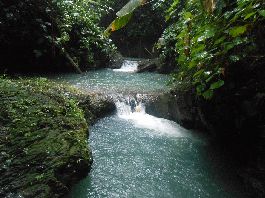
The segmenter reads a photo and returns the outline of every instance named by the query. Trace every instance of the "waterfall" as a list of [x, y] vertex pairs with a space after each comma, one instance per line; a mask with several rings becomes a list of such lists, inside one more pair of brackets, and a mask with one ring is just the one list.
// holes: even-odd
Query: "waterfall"
[[138, 61], [128, 60], [124, 60], [124, 61], [120, 69], [113, 69], [113, 71], [120, 72], [136, 72], [137, 70], [138, 65]]
[[[128, 95], [124, 96], [122, 95], [116, 96], [115, 103], [117, 110], [117, 116], [122, 119], [126, 120], [134, 124], [134, 126], [138, 128], [142, 128], [152, 130], [154, 134], [161, 135], [165, 135], [181, 137], [184, 136], [184, 132], [185, 130], [174, 122], [166, 119], [160, 118], [150, 115], [145, 112], [145, 103], [148, 97], [144, 94], [137, 94], [135, 95]], [[136, 105], [133, 112], [130, 104], [130, 100], [134, 100], [136, 101]]]
[[[116, 98], [116, 102], [115, 102], [117, 110], [117, 114], [119, 117], [132, 115], [133, 114], [145, 114], [145, 105], [144, 103], [145, 99], [145, 95], [143, 94], [138, 94], [134, 95], [129, 95], [123, 96], [121, 95]], [[133, 101], [135, 101], [135, 107], [133, 107], [131, 103]]]

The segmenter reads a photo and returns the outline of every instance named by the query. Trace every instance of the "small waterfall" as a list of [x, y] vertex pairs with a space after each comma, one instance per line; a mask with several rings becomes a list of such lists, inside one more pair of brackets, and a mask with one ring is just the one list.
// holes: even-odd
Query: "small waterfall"
[[136, 72], [137, 70], [138, 65], [138, 61], [128, 60], [124, 60], [124, 61], [120, 69], [113, 69], [113, 71], [120, 72]]
[[[129, 121], [134, 124], [134, 126], [138, 128], [142, 128], [152, 130], [155, 134], [162, 135], [166, 135], [178, 137], [183, 137], [185, 129], [184, 129], [174, 122], [166, 119], [160, 118], [150, 115], [145, 112], [145, 102], [147, 98], [146, 95], [142, 94], [138, 94], [134, 95], [130, 95], [124, 96], [121, 95], [116, 97], [116, 102], [115, 102], [117, 110], [117, 116], [122, 119]], [[132, 101], [133, 99], [136, 103], [134, 108], [134, 105], [132, 108]]]
[[117, 115], [120, 117], [124, 116], [128, 116], [132, 114], [137, 113], [145, 114], [145, 107], [144, 103], [145, 99], [145, 95], [141, 94], [137, 94], [135, 95], [131, 95], [123, 96], [121, 95], [116, 98], [116, 102], [115, 102], [117, 110]]

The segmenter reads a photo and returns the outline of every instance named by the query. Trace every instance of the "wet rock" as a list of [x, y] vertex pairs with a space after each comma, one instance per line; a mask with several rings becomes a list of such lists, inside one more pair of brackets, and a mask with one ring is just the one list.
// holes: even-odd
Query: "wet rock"
[[121, 67], [125, 59], [119, 52], [117, 52], [113, 54], [111, 58], [109, 68], [116, 69], [122, 68]]
[[103, 117], [114, 112], [117, 109], [113, 100], [101, 94], [89, 93], [82, 93], [80, 94], [75, 96], [78, 102], [78, 106], [84, 111], [84, 114], [86, 119], [89, 124], [94, 124], [98, 119]]
[[157, 71], [158, 68], [160, 64], [160, 62], [159, 58], [154, 58], [156, 59], [146, 59], [138, 62], [139, 66], [138, 64], [137, 72], [139, 73], [144, 72], [152, 72]]
[[169, 93], [161, 94], [153, 96], [151, 100], [149, 100], [146, 104], [146, 112], [149, 114], [159, 117], [175, 121], [185, 127], [190, 129], [193, 128], [201, 128], [204, 126], [203, 125], [199, 119], [199, 115], [197, 111], [197, 109], [195, 105], [194, 95], [188, 92], [181, 94], [173, 93]]

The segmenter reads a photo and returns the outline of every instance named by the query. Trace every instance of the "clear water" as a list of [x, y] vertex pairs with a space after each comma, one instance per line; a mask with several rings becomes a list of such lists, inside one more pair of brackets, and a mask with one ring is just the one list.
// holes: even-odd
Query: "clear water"
[[114, 71], [111, 69], [101, 69], [103, 70], [90, 71], [83, 74], [68, 74], [62, 75], [58, 77], [55, 76], [51, 78], [61, 81], [65, 81], [75, 86], [86, 90], [98, 92], [103, 92], [107, 94], [120, 93], [143, 93], [162, 92], [169, 91], [169, 87], [165, 84], [169, 81], [169, 76], [165, 75], [153, 73], [154, 74], [146, 73], [132, 73], [131, 71], [123, 72], [127, 70], [122, 69], [123, 71], [118, 70]]
[[91, 128], [90, 143], [93, 153], [94, 161], [90, 175], [75, 186], [70, 196], [74, 198], [122, 197], [178, 198], [194, 198], [200, 197], [205, 198], [209, 197], [214, 198], [243, 197], [241, 193], [235, 189], [233, 180], [227, 179], [228, 184], [221, 178], [223, 174], [228, 175], [232, 172], [224, 172], [223, 167], [214, 168], [216, 165], [221, 166], [218, 161], [211, 161], [208, 151], [210, 148], [205, 139], [196, 136], [173, 122], [167, 120], [156, 118], [147, 114], [138, 113], [134, 113], [130, 115], [116, 115], [102, 119], [95, 125]]
[[104, 92], [108, 94], [119, 93], [116, 101], [117, 111], [115, 115], [108, 117], [102, 119], [90, 128], [90, 135], [89, 140], [93, 155], [94, 161], [91, 172], [86, 178], [74, 186], [69, 196], [73, 198], [117, 198], [121, 197], [132, 198], [209, 198], [238, 198], [245, 197], [238, 184], [236, 176], [234, 174], [234, 167], [230, 160], [223, 156], [222, 152], [217, 152], [207, 139], [183, 128], [174, 122], [146, 114], [143, 103], [138, 103], [139, 111], [132, 113], [128, 104], [128, 93], [142, 93], [165, 92], [170, 89], [165, 85], [168, 77], [164, 75], [145, 73], [140, 74], [132, 73], [132, 65], [125, 67], [120, 70], [112, 70], [108, 69], [97, 71], [90, 71], [80, 76], [76, 74], [61, 76], [55, 79], [66, 81], [80, 88], [91, 91]]

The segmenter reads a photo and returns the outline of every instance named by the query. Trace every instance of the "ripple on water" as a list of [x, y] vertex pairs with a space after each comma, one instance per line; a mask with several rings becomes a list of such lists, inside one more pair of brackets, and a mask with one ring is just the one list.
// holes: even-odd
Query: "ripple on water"
[[[72, 197], [155, 197], [175, 198], [177, 197], [184, 198], [203, 197], [237, 197], [223, 188], [219, 181], [213, 177], [214, 173], [210, 165], [205, 158], [205, 147], [208, 145], [202, 140], [198, 141], [190, 135], [170, 135], [157, 132], [156, 130], [142, 127], [135, 127], [134, 121], [129, 121], [116, 115], [102, 119], [96, 125], [91, 128], [90, 140], [94, 158], [91, 174], [85, 179], [75, 186], [72, 193]], [[182, 129], [172, 123], [173, 130], [180, 130], [179, 134], [183, 133]]]
[[127, 93], [132, 92], [137, 93], [160, 92], [164, 92], [169, 91], [169, 87], [165, 83], [170, 79], [167, 75], [151, 73], [135, 73], [115, 72], [110, 69], [101, 69], [103, 70], [90, 71], [83, 74], [67, 74], [51, 78], [67, 82], [77, 87], [91, 91], [101, 92], [108, 93], [118, 93], [123, 92]]

